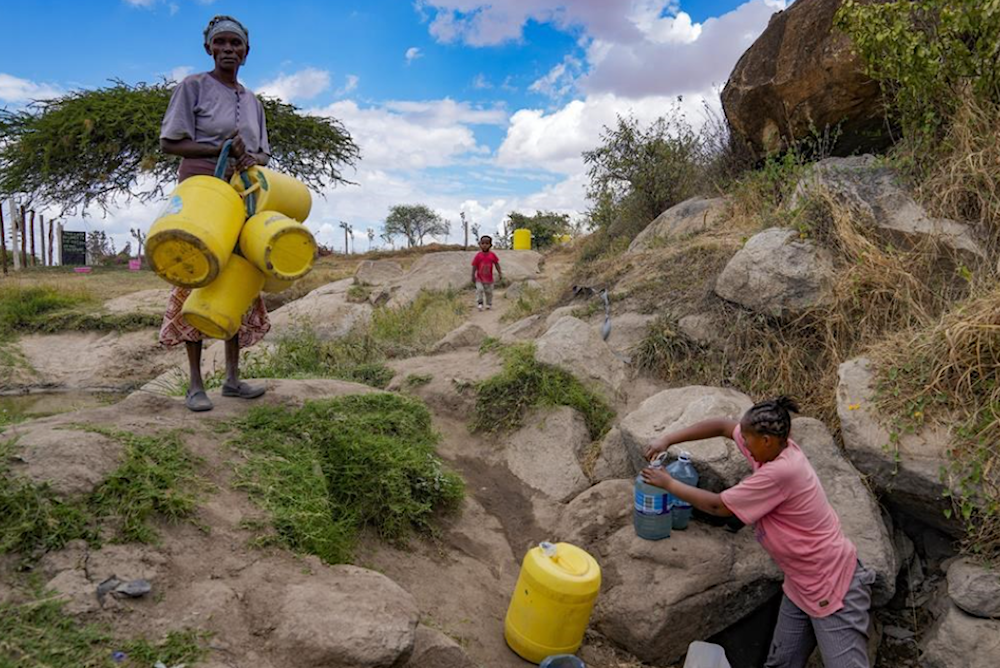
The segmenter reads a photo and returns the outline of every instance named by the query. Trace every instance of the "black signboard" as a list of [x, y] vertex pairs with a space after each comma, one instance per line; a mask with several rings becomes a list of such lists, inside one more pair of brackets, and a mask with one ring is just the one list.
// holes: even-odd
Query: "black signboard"
[[81, 266], [86, 264], [86, 232], [67, 231], [63, 230], [61, 234], [61, 241], [60, 245], [61, 251], [61, 264], [65, 266]]

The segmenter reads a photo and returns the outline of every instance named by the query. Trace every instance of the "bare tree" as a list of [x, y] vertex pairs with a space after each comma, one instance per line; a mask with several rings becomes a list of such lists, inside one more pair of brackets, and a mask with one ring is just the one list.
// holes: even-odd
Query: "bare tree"
[[140, 266], [142, 266], [144, 260], [143, 255], [143, 250], [147, 234], [143, 233], [140, 228], [130, 228], [130, 235], [137, 241], [137, 254], [140, 261]]

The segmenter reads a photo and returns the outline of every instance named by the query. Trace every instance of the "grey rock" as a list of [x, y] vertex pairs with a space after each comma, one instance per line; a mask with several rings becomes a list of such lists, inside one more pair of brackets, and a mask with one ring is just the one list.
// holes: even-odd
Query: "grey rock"
[[561, 368], [570, 373], [582, 382], [599, 390], [609, 399], [613, 399], [620, 391], [626, 377], [626, 367], [597, 332], [586, 323], [574, 317], [568, 316], [562, 318], [536, 342], [536, 359], [540, 362]]
[[[473, 251], [444, 251], [422, 255], [405, 275], [383, 286], [392, 294], [387, 304], [394, 307], [410, 304], [422, 290], [462, 289], [471, 286], [471, 262], [475, 254]], [[514, 251], [500, 250], [494, 252], [498, 255], [504, 278], [512, 282], [522, 281], [534, 278], [539, 274], [542, 256], [534, 251]]]
[[683, 334], [694, 342], [706, 347], [719, 347], [722, 343], [720, 335], [722, 327], [711, 314], [691, 314], [678, 319], [678, 327]]
[[613, 479], [600, 482], [581, 493], [568, 503], [560, 519], [558, 534], [563, 541], [599, 551], [609, 537], [627, 524], [631, 523], [633, 504], [633, 481], [629, 479]]
[[421, 625], [417, 628], [413, 653], [404, 668], [476, 668], [476, 664], [470, 659], [461, 646], [439, 631]]
[[431, 353], [436, 354], [456, 350], [463, 348], [478, 348], [487, 337], [486, 333], [480, 326], [471, 322], [467, 322], [450, 332], [444, 337], [432, 348]]
[[525, 418], [524, 426], [508, 437], [505, 450], [506, 462], [512, 473], [528, 485], [554, 499], [565, 502], [574, 497], [590, 485], [579, 463], [579, 455], [590, 443], [589, 433], [582, 415], [568, 407], [532, 410]]
[[921, 666], [927, 668], [995, 668], [1000, 665], [1000, 621], [975, 617], [965, 613], [953, 604], [948, 604], [943, 615], [926, 635], [926, 642], [921, 659]]
[[948, 593], [953, 602], [966, 613], [980, 618], [1000, 618], [1000, 573], [967, 559], [960, 559], [949, 566], [947, 573]]
[[513, 284], [505, 290], [504, 295], [506, 299], [516, 300], [525, 294], [527, 290], [540, 291], [542, 288], [542, 284], [536, 280], [530, 279], [525, 281], [521, 281]]
[[86, 495], [92, 492], [119, 464], [123, 447], [119, 442], [97, 433], [80, 431], [46, 423], [30, 422], [8, 428], [3, 437], [16, 439], [12, 470], [15, 475], [22, 476], [37, 484], [47, 484], [58, 496], [71, 497]]
[[[353, 279], [345, 279], [318, 288], [299, 299], [286, 304], [270, 314], [271, 329], [265, 337], [265, 341], [275, 341], [298, 328], [307, 328], [312, 330], [322, 339], [334, 339], [344, 336], [356, 326], [367, 323], [371, 319], [372, 307], [366, 303], [352, 303], [347, 300], [347, 291], [353, 284]], [[221, 353], [223, 347], [220, 341], [210, 349]]]
[[365, 260], [360, 263], [355, 272], [354, 279], [357, 284], [373, 286], [379, 286], [387, 284], [400, 278], [404, 273], [402, 266], [397, 262], [390, 260]]
[[[650, 442], [666, 433], [680, 429], [709, 418], [729, 418], [738, 421], [753, 404], [749, 397], [732, 389], [701, 386], [690, 386], [664, 390], [647, 399], [623, 419], [619, 425], [632, 468], [631, 475], [637, 474], [646, 464], [644, 452]], [[684, 449], [691, 453], [693, 462], [700, 476], [699, 486], [717, 492], [734, 485], [750, 473], [750, 467], [732, 440], [722, 438], [713, 438], [672, 446], [668, 452], [674, 458]]]
[[771, 228], [755, 235], [732, 258], [717, 279], [715, 291], [721, 297], [755, 311], [777, 317], [793, 315], [809, 308], [828, 303], [832, 297], [834, 269], [830, 253], [807, 239], [801, 239], [797, 231], [784, 228]]
[[517, 321], [507, 326], [499, 332], [498, 337], [501, 342], [509, 344], [528, 340], [532, 340], [538, 337], [546, 329], [545, 324], [545, 318], [540, 314], [536, 314]]
[[664, 241], [698, 233], [716, 227], [722, 219], [725, 209], [725, 199], [721, 198], [708, 199], [696, 197], [684, 201], [664, 211], [631, 242], [627, 252], [635, 253], [649, 249], [658, 241]]
[[599, 454], [594, 466], [592, 477], [595, 481], [624, 478], [628, 477], [633, 474], [628, 450], [619, 428], [614, 426], [602, 440]]

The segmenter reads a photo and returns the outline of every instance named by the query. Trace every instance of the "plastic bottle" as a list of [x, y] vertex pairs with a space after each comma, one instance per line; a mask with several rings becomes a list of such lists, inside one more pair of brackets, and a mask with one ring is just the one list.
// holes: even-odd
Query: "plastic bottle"
[[[667, 490], [644, 483], [641, 473], [635, 479], [633, 516], [635, 532], [638, 537], [648, 540], [659, 540], [670, 537], [672, 522]], [[662, 458], [658, 458], [649, 465], [654, 468], [659, 468], [663, 466]]]
[[574, 655], [563, 654], [546, 657], [538, 668], [586, 668], [585, 663], [580, 659]]
[[719, 645], [698, 641], [693, 641], [689, 646], [685, 662], [683, 668], [730, 668], [730, 664], [727, 659], [724, 649]]
[[[699, 479], [698, 473], [690, 460], [691, 456], [689, 452], [683, 450], [676, 461], [667, 466], [667, 470], [674, 479], [691, 486], [697, 487]], [[672, 529], [684, 530], [687, 526], [692, 513], [692, 505], [672, 495], [669, 499], [671, 506]]]

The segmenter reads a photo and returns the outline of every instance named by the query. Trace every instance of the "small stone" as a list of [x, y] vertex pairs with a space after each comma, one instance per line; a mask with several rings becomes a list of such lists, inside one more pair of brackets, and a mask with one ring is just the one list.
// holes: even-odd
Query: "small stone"
[[915, 637], [915, 633], [907, 629], [892, 625], [883, 627], [883, 634], [892, 639], [899, 641], [904, 641], [912, 639]]

